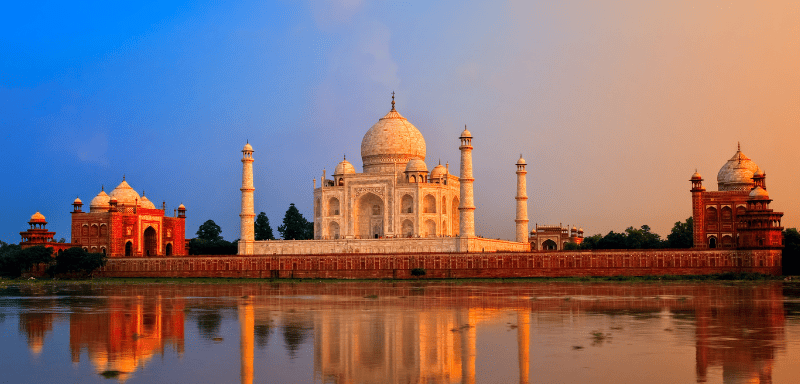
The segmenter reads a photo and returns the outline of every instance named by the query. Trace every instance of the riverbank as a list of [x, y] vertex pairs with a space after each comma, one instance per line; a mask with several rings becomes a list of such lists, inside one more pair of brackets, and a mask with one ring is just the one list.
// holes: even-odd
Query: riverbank
[[778, 281], [800, 284], [800, 276], [777, 276], [753, 273], [729, 273], [698, 275], [629, 276], [567, 277], [498, 278], [479, 278], [457, 279], [420, 278], [415, 280], [401, 279], [301, 279], [297, 278], [273, 279], [238, 278], [105, 278], [83, 279], [61, 279], [39, 278], [0, 279], [0, 285], [46, 285], [97, 284], [105, 285], [122, 284], [222, 284], [260, 284], [279, 283], [302, 284], [337, 283], [447, 283], [459, 285], [469, 283], [545, 283], [549, 282], [596, 283], [618, 282], [623, 283], [658, 283], [681, 282], [755, 282]]

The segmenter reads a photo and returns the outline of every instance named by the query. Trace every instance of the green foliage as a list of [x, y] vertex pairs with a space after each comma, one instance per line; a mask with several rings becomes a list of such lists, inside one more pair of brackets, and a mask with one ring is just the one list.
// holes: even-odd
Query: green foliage
[[302, 215], [292, 202], [287, 210], [282, 225], [278, 227], [278, 231], [284, 240], [296, 240], [313, 239], [313, 222], [308, 222]]
[[24, 272], [30, 270], [35, 264], [44, 263], [50, 263], [52, 260], [53, 247], [36, 246], [22, 249], [17, 244], [6, 244], [4, 243], [0, 245], [0, 274], [13, 277], [18, 277]]
[[564, 250], [577, 250], [581, 249], [581, 246], [579, 244], [571, 242], [567, 242], [564, 246]]
[[273, 231], [269, 223], [269, 219], [264, 212], [260, 212], [256, 218], [254, 226], [254, 240], [275, 240], [274, 236]]
[[79, 247], [72, 247], [62, 252], [56, 256], [54, 265], [48, 270], [51, 274], [74, 273], [81, 273], [86, 275], [90, 275], [97, 269], [105, 265], [107, 261], [106, 255], [99, 253], [91, 253]]
[[685, 222], [676, 222], [670, 233], [667, 237], [668, 247], [671, 248], [691, 248], [693, 245], [693, 217], [688, 217]]
[[622, 233], [611, 231], [606, 236], [596, 235], [585, 237], [579, 249], [655, 249], [667, 247], [668, 242], [661, 239], [658, 234], [651, 232], [651, 228], [647, 225], [643, 225], [638, 229], [633, 227], [629, 227]]
[[784, 248], [782, 251], [782, 255], [783, 275], [800, 275], [800, 232], [795, 228], [788, 228], [783, 231], [784, 241]]
[[208, 220], [201, 225], [196, 233], [198, 239], [206, 241], [217, 241], [222, 240], [222, 236], [220, 235], [222, 231], [220, 227], [212, 220]]
[[208, 220], [201, 225], [196, 233], [198, 237], [189, 241], [189, 255], [234, 255], [238, 253], [238, 240], [231, 242], [224, 240], [221, 235], [222, 229], [212, 220]]

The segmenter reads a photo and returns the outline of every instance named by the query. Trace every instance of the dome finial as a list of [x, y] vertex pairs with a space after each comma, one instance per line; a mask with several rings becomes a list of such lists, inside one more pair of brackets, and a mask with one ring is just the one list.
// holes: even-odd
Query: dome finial
[[393, 90], [392, 95], [392, 101], [391, 103], [392, 107], [392, 111], [396, 110], [395, 109], [395, 93]]
[[343, 154], [343, 160], [346, 160], [346, 154]]
[[101, 192], [104, 192], [104, 185], [101, 185]]
[[125, 181], [125, 174], [123, 174], [123, 181]]

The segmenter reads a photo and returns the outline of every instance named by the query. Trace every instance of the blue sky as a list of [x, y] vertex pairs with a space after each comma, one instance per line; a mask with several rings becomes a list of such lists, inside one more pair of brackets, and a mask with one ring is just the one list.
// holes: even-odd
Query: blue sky
[[528, 185], [530, 224], [578, 224], [592, 234], [647, 224], [665, 236], [674, 222], [690, 216], [689, 176], [698, 168], [710, 190], [716, 189], [715, 174], [742, 141], [742, 151], [767, 171], [767, 185], [786, 226], [798, 227], [797, 179], [800, 98], [800, 6], [794, 1], [749, 4], [681, 1], [656, 3], [632, 1], [582, 2], [398, 2], [337, 1], [66, 3], [8, 4], [0, 17], [0, 142], [3, 151], [0, 197], [8, 207], [0, 212], [0, 240], [17, 242], [31, 214], [41, 210], [59, 237], [69, 237], [70, 204], [77, 195], [87, 204], [103, 184], [108, 192], [123, 179], [156, 203], [166, 201], [170, 212], [181, 203], [187, 205], [187, 236], [191, 238], [201, 222], [213, 218], [222, 228], [225, 239], [237, 239], [242, 146], [248, 139], [255, 149], [256, 212], [265, 211], [276, 228], [291, 202], [310, 218], [312, 181], [326, 168], [329, 174], [344, 153], [360, 171], [360, 142], [365, 131], [389, 110], [391, 91], [397, 91], [397, 109], [425, 135], [429, 169], [440, 159], [458, 167], [458, 134], [466, 123], [475, 137], [476, 233], [489, 237], [514, 238], [514, 163], [521, 152], [529, 163]]

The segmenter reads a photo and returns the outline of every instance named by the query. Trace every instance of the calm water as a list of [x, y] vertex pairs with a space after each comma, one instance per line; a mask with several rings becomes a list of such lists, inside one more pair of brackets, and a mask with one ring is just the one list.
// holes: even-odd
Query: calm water
[[0, 284], [0, 382], [27, 383], [159, 382], [226, 383], [617, 383], [763, 382], [794, 383], [800, 375], [800, 285], [769, 284], [725, 284], [419, 283], [230, 284], [226, 285], [92, 285], [16, 287]]

